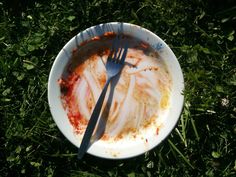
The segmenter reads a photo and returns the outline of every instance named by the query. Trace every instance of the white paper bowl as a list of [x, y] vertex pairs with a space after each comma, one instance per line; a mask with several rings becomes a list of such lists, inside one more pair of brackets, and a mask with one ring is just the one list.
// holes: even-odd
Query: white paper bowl
[[172, 79], [173, 85], [170, 100], [170, 107], [167, 115], [163, 122], [163, 127], [159, 130], [158, 134], [155, 134], [154, 129], [146, 132], [144, 138], [131, 141], [125, 139], [114, 143], [108, 143], [98, 140], [89, 147], [88, 153], [99, 157], [111, 159], [120, 159], [133, 157], [144, 153], [150, 150], [159, 144], [168, 136], [175, 126], [178, 120], [182, 110], [184, 99], [182, 92], [184, 88], [184, 84], [183, 75], [179, 64], [173, 52], [164, 41], [155, 34], [150, 31], [139, 26], [127, 23], [122, 23], [112, 22], [91, 27], [83, 31], [71, 39], [62, 49], [57, 56], [54, 62], [49, 76], [48, 85], [48, 99], [51, 113], [55, 122], [60, 130], [71, 143], [78, 147], [80, 146], [81, 140], [74, 134], [72, 125], [70, 123], [67, 114], [63, 108], [60, 96], [61, 96], [60, 87], [57, 80], [60, 79], [64, 69], [71, 55], [71, 51], [84, 41], [92, 38], [95, 36], [101, 36], [106, 32], [113, 31], [116, 33], [120, 31], [125, 34], [135, 37], [149, 44], [158, 51], [159, 55], [164, 58]]

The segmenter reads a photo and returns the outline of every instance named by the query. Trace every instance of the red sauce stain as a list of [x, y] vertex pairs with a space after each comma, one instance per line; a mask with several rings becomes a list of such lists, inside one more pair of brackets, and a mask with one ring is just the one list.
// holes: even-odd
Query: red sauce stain
[[73, 127], [77, 129], [78, 126], [79, 128], [79, 121], [81, 117], [82, 116], [78, 113], [76, 114], [72, 114], [70, 111], [68, 114], [68, 116], [69, 120]]
[[93, 41], [100, 40], [102, 38], [100, 36], [96, 36], [91, 39]]
[[104, 49], [98, 50], [97, 54], [98, 52], [98, 56], [109, 55], [110, 54], [110, 50], [105, 48]]
[[106, 75], [107, 74], [103, 73], [98, 80], [100, 81], [98, 82], [102, 85], [105, 85], [107, 78], [106, 79]]
[[73, 48], [72, 50], [72, 54], [75, 54], [78, 50], [77, 46], [76, 48]]
[[104, 134], [101, 139], [104, 141], [110, 140], [108, 139], [110, 138], [109, 135], [105, 134]]
[[156, 131], [156, 135], [160, 134], [159, 133], [159, 128], [157, 128]]
[[142, 42], [141, 41], [140, 45], [142, 48], [147, 49], [149, 46], [149, 44]]
[[103, 36], [106, 37], [113, 37], [117, 35], [113, 32], [106, 32], [106, 34], [105, 32]]
[[115, 137], [115, 139], [116, 141], [122, 139], [123, 137], [123, 131], [122, 133], [118, 134], [119, 135]]
[[76, 132], [80, 129], [80, 127], [79, 125], [82, 117], [81, 116], [79, 112], [76, 108], [76, 105], [74, 105], [75, 101], [75, 97], [73, 94], [74, 83], [78, 81], [79, 77], [79, 75], [72, 73], [71, 76], [70, 74], [66, 80], [62, 79], [62, 78], [58, 80], [58, 82], [59, 86], [60, 84], [62, 96], [61, 94], [62, 102], [63, 106], [65, 110], [68, 110], [67, 115], [70, 122]]
[[145, 139], [145, 142], [148, 143], [148, 139]]

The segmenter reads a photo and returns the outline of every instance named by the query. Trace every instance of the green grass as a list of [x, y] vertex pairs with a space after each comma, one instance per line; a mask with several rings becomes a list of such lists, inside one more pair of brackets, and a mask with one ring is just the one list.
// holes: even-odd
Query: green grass
[[[117, 0], [85, 1], [73, 0], [69, 1], [61, 0], [53, 0], [49, 1], [43, 0], [21, 1], [14, 0], [0, 3], [0, 89], [0, 176], [125, 176], [132, 177], [141, 176], [236, 176], [236, 60], [236, 44], [235, 40], [236, 18], [236, 6], [233, 0], [218, 1], [184, 0], [152, 0], [129, 1]], [[146, 154], [127, 160], [113, 161], [101, 159], [88, 155], [81, 161], [77, 160], [77, 149], [65, 139], [56, 126], [50, 114], [47, 99], [47, 81], [51, 66], [58, 52], [67, 41], [79, 32], [90, 26], [111, 21], [120, 21], [134, 23], [153, 31], [170, 45], [177, 57], [183, 70], [185, 82], [185, 105], [178, 124], [169, 137], [160, 145]]]

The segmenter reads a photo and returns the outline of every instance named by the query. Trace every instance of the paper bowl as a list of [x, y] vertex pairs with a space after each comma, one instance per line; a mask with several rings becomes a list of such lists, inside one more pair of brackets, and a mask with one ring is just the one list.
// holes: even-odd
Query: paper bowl
[[91, 27], [81, 32], [70, 40], [60, 51], [55, 60], [51, 69], [48, 82], [48, 99], [51, 113], [54, 120], [59, 129], [70, 142], [79, 148], [81, 141], [81, 137], [79, 138], [75, 134], [67, 116], [67, 113], [63, 107], [61, 99], [61, 91], [58, 82], [71, 56], [71, 51], [83, 42], [91, 39], [96, 36], [100, 36], [107, 32], [113, 32], [117, 33], [118, 31], [125, 34], [139, 39], [147, 43], [155, 49], [162, 58], [164, 58], [170, 74], [172, 78], [172, 90], [170, 96], [170, 103], [168, 113], [163, 120], [163, 126], [156, 134], [155, 127], [151, 128], [144, 133], [142, 137], [132, 140], [126, 139], [112, 143], [106, 143], [105, 141], [99, 140], [95, 142], [89, 147], [87, 152], [92, 155], [103, 158], [114, 159], [121, 159], [133, 157], [144, 153], [152, 149], [161, 143], [171, 132], [175, 126], [178, 120], [182, 110], [184, 99], [182, 94], [184, 87], [183, 75], [180, 66], [176, 57], [169, 47], [160, 37], [148, 30], [139, 26], [127, 23], [112, 22]]

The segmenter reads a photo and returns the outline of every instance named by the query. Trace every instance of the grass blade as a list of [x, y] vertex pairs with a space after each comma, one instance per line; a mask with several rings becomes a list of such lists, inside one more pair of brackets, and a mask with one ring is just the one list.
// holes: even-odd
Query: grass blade
[[191, 117], [190, 121], [191, 119], [191, 123], [196, 137], [197, 141], [201, 140], [200, 139], [198, 132], [195, 125], [195, 119], [194, 121]]
[[168, 139], [168, 141], [171, 146], [182, 158], [193, 170], [194, 168], [192, 164], [191, 166], [191, 163], [189, 161], [180, 151], [172, 142], [172, 141]]

